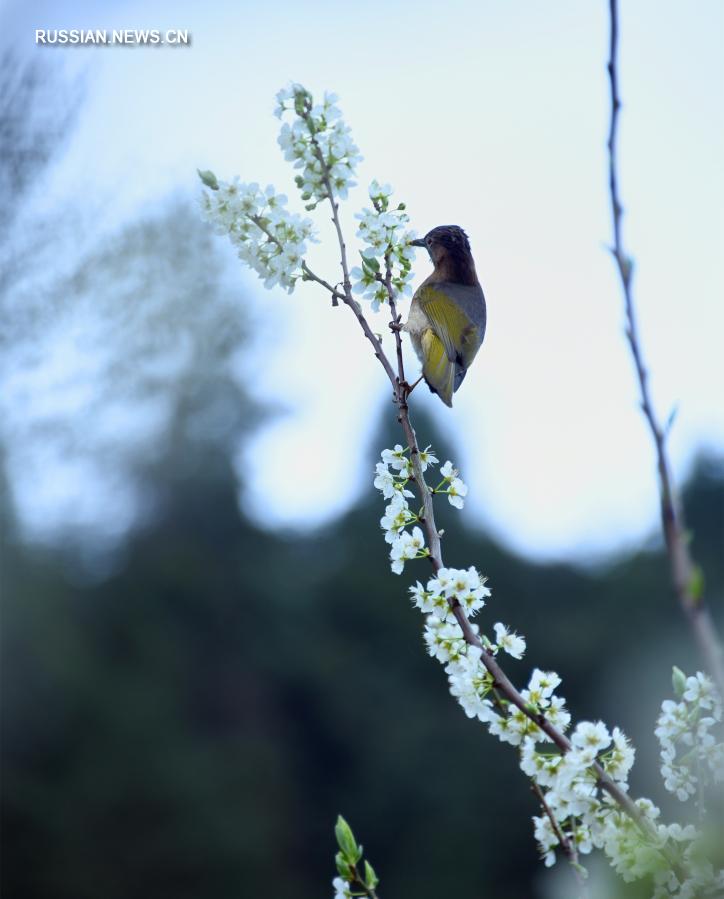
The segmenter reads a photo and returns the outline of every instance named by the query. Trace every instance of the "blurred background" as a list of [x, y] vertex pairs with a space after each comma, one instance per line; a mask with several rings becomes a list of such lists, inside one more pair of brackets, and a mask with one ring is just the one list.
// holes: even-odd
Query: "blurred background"
[[[370, 482], [379, 450], [399, 440], [384, 380], [350, 316], [306, 284], [293, 295], [265, 291], [198, 219], [196, 166], [286, 188], [294, 209], [292, 174], [275, 145], [274, 93], [290, 79], [336, 92], [366, 161], [344, 214], [349, 244], [368, 180], [392, 181], [420, 233], [440, 223], [460, 223], [469, 232], [489, 307], [489, 335], [451, 411], [418, 390], [411, 401], [419, 436], [460, 466], [471, 491], [463, 513], [441, 510], [449, 564], [480, 567], [494, 590], [482, 627], [502, 619], [528, 637], [528, 654], [510, 673], [522, 683], [533, 665], [559, 670], [573, 715], [621, 725], [639, 747], [631, 788], [680, 813], [661, 791], [652, 727], [674, 664], [691, 671], [698, 664], [671, 592], [658, 529], [655, 469], [622, 333], [621, 300], [610, 256], [605, 144], [607, 125], [607, 3], [445, 4], [306, 5], [61, 3], [0, 7], [0, 340], [0, 448], [3, 890], [12, 897], [308, 897], [331, 894], [334, 818], [345, 814], [382, 879], [382, 896], [563, 896], [568, 879], [542, 872], [529, 819], [537, 810], [510, 750], [487, 737], [451, 700], [439, 667], [427, 658], [405, 588], [425, 570], [391, 576], [379, 525], [383, 507]], [[678, 409], [670, 447], [710, 605], [721, 624], [724, 580], [724, 380], [721, 363], [722, 287], [724, 8], [714, 0], [690, 8], [643, 1], [621, 4], [621, 178], [644, 345], [660, 415]], [[43, 47], [34, 45], [35, 28], [189, 28], [190, 47]], [[330, 225], [321, 214], [313, 268], [336, 278]]]

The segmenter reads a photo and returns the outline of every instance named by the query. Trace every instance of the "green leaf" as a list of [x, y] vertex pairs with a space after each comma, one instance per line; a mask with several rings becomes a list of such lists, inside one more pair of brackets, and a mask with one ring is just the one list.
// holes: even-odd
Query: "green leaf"
[[703, 597], [705, 580], [703, 571], [700, 566], [694, 564], [688, 586], [688, 591], [691, 598], [695, 603], [699, 603]]
[[379, 884], [379, 879], [370, 863], [366, 859], [364, 864], [365, 872], [365, 884], [369, 889], [373, 889]]
[[372, 272], [377, 273], [380, 271], [380, 265], [378, 260], [374, 257], [366, 257], [361, 254], [363, 267], [369, 268]]
[[683, 671], [676, 666], [673, 666], [672, 673], [672, 684], [674, 693], [678, 698], [682, 698], [686, 685], [686, 677]]
[[203, 170], [197, 169], [198, 174], [204, 185], [213, 190], [218, 190], [219, 187], [217, 179], [213, 172], [209, 170]]
[[349, 825], [343, 817], [339, 814], [335, 827], [335, 835], [339, 846], [350, 864], [354, 864], [360, 859], [362, 854], [360, 849], [357, 845], [353, 834]]
[[305, 112], [305, 108], [306, 92], [299, 91], [295, 94], [294, 101], [294, 105], [295, 111], [298, 116], [302, 116]]
[[341, 850], [335, 857], [335, 862], [338, 873], [347, 881], [351, 881], [354, 876], [352, 869]]

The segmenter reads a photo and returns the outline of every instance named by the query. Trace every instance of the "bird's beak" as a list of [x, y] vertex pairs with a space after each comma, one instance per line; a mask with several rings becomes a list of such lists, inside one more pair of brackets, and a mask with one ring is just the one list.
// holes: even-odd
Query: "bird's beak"
[[425, 248], [426, 245], [424, 239], [417, 239], [410, 241], [410, 246]]

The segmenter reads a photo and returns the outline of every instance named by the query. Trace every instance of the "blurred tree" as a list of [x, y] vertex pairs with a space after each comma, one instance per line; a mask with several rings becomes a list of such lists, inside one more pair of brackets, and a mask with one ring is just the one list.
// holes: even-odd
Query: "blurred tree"
[[70, 277], [55, 283], [44, 298], [42, 321], [22, 322], [25, 310], [11, 317], [12, 344], [7, 346], [0, 377], [4, 387], [0, 406], [7, 464], [15, 500], [23, 509], [23, 521], [34, 536], [48, 539], [59, 528], [76, 527], [80, 539], [89, 530], [113, 546], [137, 518], [149, 510], [149, 497], [133, 478], [140, 459], [149, 464], [164, 454], [166, 443], [178, 440], [180, 429], [188, 429], [198, 440], [229, 444], [238, 439], [239, 427], [252, 424], [253, 412], [236, 385], [233, 363], [244, 333], [244, 309], [238, 286], [225, 285], [221, 265], [213, 262], [217, 250], [194, 210], [182, 202], [170, 202], [163, 209], [129, 225], [82, 260]]
[[139, 490], [133, 473], [142, 458], [147, 465], [164, 453], [164, 442], [177, 440], [179, 428], [190, 428], [200, 440], [233, 444], [243, 420], [253, 418], [249, 402], [243, 401], [234, 376], [235, 355], [243, 335], [244, 306], [238, 284], [225, 284], [223, 255], [187, 200], [169, 200], [102, 241], [78, 224], [74, 205], [49, 215], [37, 198], [44, 191], [53, 163], [71, 135], [81, 102], [82, 80], [69, 81], [59, 65], [6, 53], [0, 60], [0, 189], [6, 204], [0, 234], [0, 434], [4, 447], [4, 463], [14, 502], [21, 508], [24, 527], [36, 538], [51, 539], [59, 527], [66, 535], [74, 524], [80, 541], [87, 532], [105, 536], [108, 549], [118, 544], [131, 524], [150, 510], [149, 496]]
[[58, 67], [47, 59], [22, 59], [16, 51], [6, 50], [0, 56], [0, 190], [4, 203], [4, 213], [0, 223], [0, 242], [4, 243], [34, 181], [63, 147], [72, 130], [80, 106], [81, 86], [79, 82], [70, 85], [59, 77]]
[[3, 305], [10, 307], [10, 293], [37, 263], [41, 248], [56, 243], [60, 215], [32, 214], [30, 221], [23, 222], [25, 207], [46, 176], [51, 162], [57, 158], [73, 131], [82, 100], [83, 84], [80, 79], [70, 82], [61, 75], [60, 66], [49, 59], [25, 58], [13, 50], [5, 50], [0, 57], [0, 195], [3, 199], [3, 213], [0, 217], [0, 295]]

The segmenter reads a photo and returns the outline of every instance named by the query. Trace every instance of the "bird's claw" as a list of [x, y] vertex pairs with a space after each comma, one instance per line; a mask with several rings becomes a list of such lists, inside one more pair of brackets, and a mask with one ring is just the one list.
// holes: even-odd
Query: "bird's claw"
[[399, 382], [400, 393], [402, 401], [406, 402], [412, 392], [422, 379], [422, 374], [411, 386], [407, 380], [403, 380]]

